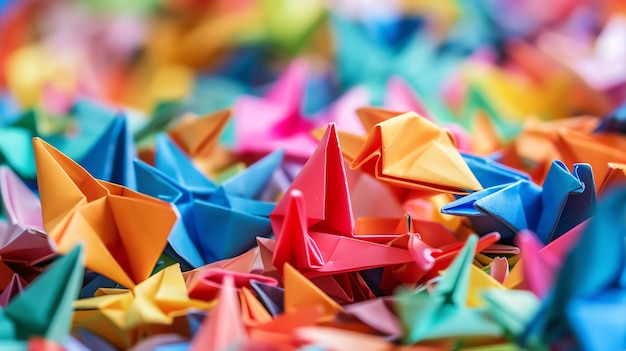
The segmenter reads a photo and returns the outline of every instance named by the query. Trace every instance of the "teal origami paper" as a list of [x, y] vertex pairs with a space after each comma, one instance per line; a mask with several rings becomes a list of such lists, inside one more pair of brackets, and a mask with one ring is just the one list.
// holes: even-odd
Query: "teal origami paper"
[[81, 285], [83, 272], [82, 257], [82, 246], [77, 247], [54, 263], [39, 277], [35, 280], [19, 295], [14, 298], [5, 309], [0, 309], [0, 348], [4, 349], [4, 343], [12, 344], [16, 341], [26, 341], [33, 337], [41, 337], [62, 344], [68, 336], [71, 327], [73, 310], [73, 303], [77, 296]]
[[38, 110], [29, 110], [22, 113], [17, 120], [10, 125], [0, 128], [0, 164], [6, 164], [14, 170], [24, 179], [31, 180], [36, 177], [36, 171], [32, 141], [32, 137], [39, 136], [73, 159], [81, 159], [87, 150], [91, 148], [105, 130], [105, 128], [115, 115], [112, 111], [87, 100], [79, 100], [71, 109], [70, 116], [48, 117]]
[[442, 207], [442, 213], [469, 217], [475, 230], [480, 234], [499, 231], [503, 238], [512, 237], [520, 230], [527, 229], [534, 231], [544, 244], [551, 242], [591, 216], [595, 207], [596, 199], [593, 176], [591, 168], [588, 164], [576, 164], [571, 174], [561, 161], [554, 161], [550, 169], [542, 187], [537, 185], [526, 179], [521, 179], [513, 183], [507, 183], [493, 186], [458, 199]]
[[381, 105], [384, 98], [387, 81], [394, 76], [398, 76], [406, 80], [420, 95], [426, 104], [427, 109], [443, 123], [454, 122], [449, 119], [448, 113], [441, 113], [447, 109], [438, 101], [437, 95], [446, 80], [454, 70], [458, 68], [462, 56], [457, 53], [442, 50], [433, 38], [429, 37], [424, 33], [418, 33], [407, 39], [403, 46], [397, 49], [377, 44], [355, 23], [339, 16], [332, 16], [331, 20], [337, 61], [337, 73], [340, 84], [345, 89], [358, 85], [364, 85], [372, 92], [372, 104]]
[[164, 131], [173, 124], [176, 119], [181, 116], [186, 109], [186, 107], [184, 103], [180, 101], [164, 101], [157, 104], [152, 112], [151, 116], [147, 122], [133, 133], [133, 140], [138, 146], [143, 145], [153, 140], [154, 136], [160, 132]]
[[508, 339], [515, 341], [518, 336], [522, 334], [534, 317], [540, 307], [540, 301], [532, 292], [524, 290], [492, 289], [488, 289], [483, 292], [483, 298], [486, 303], [486, 307], [489, 315], [501, 325], [505, 332]]
[[575, 344], [572, 348], [584, 350], [621, 350], [626, 348], [626, 317], [626, 241], [626, 224], [624, 220], [626, 213], [626, 188], [616, 188], [601, 200], [596, 212], [578, 241], [564, 261], [553, 290], [543, 302], [540, 309], [522, 337], [521, 342], [530, 347], [569, 342], [574, 338]]
[[462, 250], [447, 269], [432, 291], [424, 290], [409, 292], [400, 292], [397, 296], [395, 302], [395, 311], [401, 322], [404, 332], [403, 342], [410, 344], [427, 340], [450, 339], [461, 341], [468, 340], [496, 338], [502, 335], [502, 328], [496, 321], [489, 316], [486, 309], [481, 307], [467, 307], [467, 299], [469, 284], [470, 270], [478, 238], [471, 234]]
[[279, 150], [258, 161], [242, 172], [222, 183], [219, 187], [194, 167], [189, 158], [172, 141], [166, 134], [159, 134], [156, 141], [155, 166], [150, 166], [136, 159], [135, 166], [139, 191], [174, 204], [180, 215], [168, 239], [169, 245], [168, 256], [181, 260], [184, 267], [193, 268], [241, 254], [255, 245], [257, 236], [268, 236], [271, 232], [269, 216], [275, 205], [257, 200], [275, 169], [281, 164], [283, 153]]
[[35, 177], [35, 165], [32, 146], [30, 143], [32, 137], [32, 133], [22, 128], [10, 126], [0, 128], [0, 164], [4, 164], [8, 165], [17, 172], [20, 176], [31, 179]]

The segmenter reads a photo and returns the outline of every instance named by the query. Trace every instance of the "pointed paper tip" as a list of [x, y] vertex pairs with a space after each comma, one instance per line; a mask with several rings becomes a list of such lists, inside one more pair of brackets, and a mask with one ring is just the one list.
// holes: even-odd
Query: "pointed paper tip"
[[534, 232], [525, 229], [518, 232], [515, 239], [517, 244], [522, 250], [523, 253], [525, 248], [541, 249], [544, 246]]

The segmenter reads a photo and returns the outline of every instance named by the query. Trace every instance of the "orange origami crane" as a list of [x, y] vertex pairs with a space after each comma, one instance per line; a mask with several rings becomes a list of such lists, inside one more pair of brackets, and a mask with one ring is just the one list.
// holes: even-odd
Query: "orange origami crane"
[[39, 138], [33, 140], [42, 208], [44, 228], [58, 246], [58, 251], [65, 254], [82, 241], [85, 247], [86, 267], [95, 271], [127, 287], [132, 288], [149, 277], [167, 242], [167, 238], [176, 219], [176, 214], [169, 204], [118, 185], [95, 179], [88, 172], [62, 153]]
[[382, 181], [401, 188], [416, 190], [428, 193], [445, 193], [462, 194], [483, 189], [480, 184], [462, 158], [456, 147], [453, 135], [445, 129], [438, 127], [432, 122], [414, 112], [401, 113], [375, 108], [361, 108], [357, 112], [368, 134], [366, 138], [340, 132], [340, 139], [344, 148], [344, 156], [350, 163], [350, 169], [360, 169]]

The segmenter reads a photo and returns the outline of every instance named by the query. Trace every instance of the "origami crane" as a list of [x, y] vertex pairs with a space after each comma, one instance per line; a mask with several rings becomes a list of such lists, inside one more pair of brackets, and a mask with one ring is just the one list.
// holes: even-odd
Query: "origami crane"
[[175, 264], [164, 269], [134, 287], [131, 291], [120, 289], [100, 289], [96, 297], [75, 301], [74, 308], [76, 309], [74, 321], [75, 327], [87, 329], [111, 342], [118, 348], [127, 348], [135, 344], [139, 340], [153, 334], [165, 331], [189, 336], [189, 326], [182, 320], [190, 309], [210, 310], [215, 304], [189, 298], [183, 277], [179, 265]]
[[7, 221], [7, 227], [0, 226], [0, 255], [5, 263], [9, 263], [32, 266], [50, 259], [55, 255], [54, 245], [52, 241], [44, 231], [42, 222], [41, 207], [39, 200], [28, 188], [11, 169], [6, 166], [0, 166], [0, 192]]
[[498, 338], [502, 333], [501, 327], [488, 317], [484, 307], [468, 307], [467, 303], [471, 265], [478, 238], [472, 234], [468, 239], [463, 249], [448, 268], [442, 278], [431, 292], [424, 290], [412, 292], [403, 292], [396, 296], [395, 309], [403, 326], [405, 343], [415, 343], [420, 341], [447, 338], [451, 338], [455, 340], [474, 339], [491, 339]]
[[[390, 266], [394, 274], [404, 274], [390, 279], [387, 285], [392, 291], [402, 280], [411, 279], [414, 284], [422, 277], [437, 275], [438, 270], [445, 269], [463, 245], [441, 225], [436, 229], [426, 224], [420, 226], [421, 237], [403, 226], [401, 232], [397, 232], [398, 223], [405, 223], [397, 219], [391, 219], [391, 226], [388, 218], [359, 218], [359, 227], [355, 226], [351, 210], [351, 203], [342, 154], [335, 126], [331, 122], [318, 147], [291, 185], [283, 199], [279, 202], [270, 216], [276, 239], [276, 245], [272, 250], [272, 263], [280, 271], [280, 266], [286, 262], [300, 270], [317, 284], [329, 288], [334, 285], [334, 298], [350, 301], [356, 298], [349, 291], [346, 281], [351, 281], [357, 292], [362, 290], [365, 296], [371, 294], [370, 287], [358, 288], [359, 283], [347, 277], [337, 277], [337, 273], [351, 272], [377, 267]], [[376, 253], [362, 257], [370, 257], [364, 261], [347, 253], [339, 256], [339, 252], [352, 252], [356, 247]], [[498, 234], [482, 237], [480, 243], [481, 250], [491, 245], [500, 238]], [[320, 275], [332, 274], [333, 280], [321, 281]], [[378, 289], [379, 281], [371, 289]]]
[[[21, 342], [26, 342], [29, 338], [40, 337], [61, 344], [66, 340], [70, 331], [73, 311], [72, 304], [78, 295], [82, 280], [83, 267], [82, 262], [82, 246], [77, 246], [56, 261], [39, 277], [35, 280], [19, 295], [14, 298], [6, 307], [0, 310], [0, 323], [3, 327], [0, 336], [0, 347], [10, 349], [12, 345]], [[25, 349], [24, 345], [17, 349]]]
[[181, 263], [195, 268], [209, 263], [239, 255], [254, 246], [256, 236], [268, 236], [271, 230], [268, 216], [274, 207], [273, 204], [255, 200], [262, 191], [263, 187], [282, 160], [282, 152], [278, 151], [265, 157], [241, 173], [225, 182], [219, 187], [196, 169], [189, 159], [165, 134], [157, 136], [155, 168], [140, 161], [134, 161], [138, 178], [138, 190], [144, 193], [167, 201], [175, 205], [180, 215], [168, 239], [174, 257], [182, 259]]
[[350, 165], [351, 169], [360, 169], [374, 176], [380, 180], [399, 187], [429, 192], [444, 192], [461, 194], [483, 189], [462, 158], [455, 146], [454, 139], [448, 131], [441, 129], [424, 118], [411, 111], [388, 119], [381, 117], [384, 121], [378, 123], [371, 129], [366, 127], [369, 131], [368, 135], [359, 152], [354, 157]]
[[102, 274], [126, 287], [132, 287], [149, 277], [157, 261], [167, 242], [167, 238], [176, 220], [176, 215], [171, 206], [163, 201], [138, 193], [118, 185], [94, 179], [90, 174], [69, 158], [39, 138], [33, 138], [37, 168], [37, 173], [41, 199], [44, 227], [57, 246], [60, 253], [69, 251], [79, 242], [85, 242], [86, 267]]
[[[284, 149], [287, 156], [296, 158], [307, 159], [316, 147], [315, 139], [309, 134], [315, 125], [304, 117], [301, 111], [301, 106], [308, 70], [306, 63], [302, 61], [294, 61], [287, 69], [264, 98], [249, 97], [245, 96], [238, 99], [234, 107], [236, 139], [238, 143], [236, 150], [241, 153], [254, 153], [264, 155], [279, 148]], [[254, 121], [246, 120], [254, 117]]]
[[[571, 175], [563, 163], [559, 161], [554, 161], [542, 188], [524, 178], [512, 183], [493, 186], [461, 198], [446, 205], [441, 209], [442, 213], [448, 214], [468, 216], [472, 222], [475, 230], [480, 233], [486, 233], [494, 231], [500, 232], [503, 238], [514, 236], [517, 232], [523, 229], [533, 230], [544, 243], [549, 243], [591, 216], [596, 200], [593, 176], [590, 165], [584, 164], [576, 164]], [[517, 211], [510, 211], [512, 203], [516, 203]]]
[[625, 211], [626, 190], [620, 187], [605, 196], [599, 204], [596, 212], [578, 241], [563, 261], [563, 268], [558, 275], [554, 288], [542, 304], [540, 308], [522, 336], [523, 345], [532, 347], [550, 344], [558, 344], [569, 336], [573, 336], [575, 340], [573, 347], [584, 349], [622, 349], [626, 347], [626, 340], [622, 331], [626, 327], [624, 319], [620, 317], [625, 311], [626, 293], [626, 271], [623, 266], [626, 261], [626, 246], [624, 242], [626, 228], [622, 221], [616, 222], [615, 218], [623, 218]]

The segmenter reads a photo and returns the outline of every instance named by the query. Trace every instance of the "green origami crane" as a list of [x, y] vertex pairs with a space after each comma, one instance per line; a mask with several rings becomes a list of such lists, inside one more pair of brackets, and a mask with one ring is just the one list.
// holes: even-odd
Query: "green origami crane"
[[5, 309], [0, 309], [0, 350], [26, 349], [26, 343], [30, 338], [39, 337], [60, 344], [64, 342], [71, 329], [73, 313], [73, 302], [78, 296], [83, 280], [83, 253], [82, 246], [77, 246], [70, 252], [56, 261], [40, 276], [36, 279], [19, 295], [14, 298]]
[[488, 315], [486, 308], [467, 308], [467, 299], [469, 287], [470, 270], [478, 238], [471, 234], [463, 248], [432, 291], [424, 290], [413, 292], [403, 292], [398, 295], [395, 306], [396, 311], [404, 328], [404, 342], [410, 344], [426, 340], [449, 339], [455, 339], [459, 341], [470, 341], [497, 338], [504, 334], [499, 324]]

